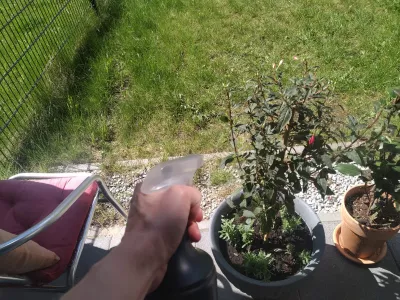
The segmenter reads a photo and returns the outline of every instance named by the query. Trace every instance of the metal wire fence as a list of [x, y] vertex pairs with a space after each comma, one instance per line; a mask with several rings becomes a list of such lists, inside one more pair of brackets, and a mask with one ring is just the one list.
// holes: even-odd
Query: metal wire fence
[[0, 168], [13, 167], [18, 169], [22, 168], [18, 161], [18, 154], [25, 138], [29, 138], [28, 133], [39, 116], [43, 107], [41, 100], [51, 92], [55, 74], [54, 67], [63, 60], [67, 60], [74, 56], [77, 46], [85, 31], [92, 24], [95, 17], [96, 3], [92, 0], [0, 0], [0, 7], [0, 158]]

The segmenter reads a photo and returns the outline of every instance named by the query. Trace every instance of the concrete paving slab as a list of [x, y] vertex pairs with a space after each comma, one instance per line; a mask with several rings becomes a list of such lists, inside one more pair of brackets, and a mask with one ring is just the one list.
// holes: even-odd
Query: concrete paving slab
[[397, 235], [388, 242], [389, 249], [396, 262], [397, 266], [400, 272], [400, 233], [397, 234]]
[[333, 213], [318, 213], [318, 217], [320, 218], [321, 222], [340, 222], [341, 220], [340, 212], [337, 212]]
[[[334, 246], [332, 240], [333, 231], [339, 221], [323, 222], [326, 236], [326, 244], [325, 253], [320, 265], [309, 279], [302, 282], [300, 287], [296, 290], [287, 291], [280, 299], [294, 300], [303, 299], [324, 299], [328, 300], [339, 299], [393, 299], [400, 300], [400, 273], [390, 252], [387, 255], [380, 263], [370, 268], [358, 265], [349, 261], [340, 255]], [[241, 292], [234, 286], [226, 281], [225, 277], [220, 272], [218, 280], [220, 299], [249, 299], [249, 297]], [[202, 239], [196, 246], [210, 253], [211, 247], [208, 230], [204, 229], [202, 232]], [[225, 286], [221, 289], [221, 282], [224, 282]], [[218, 273], [220, 271], [217, 265]]]
[[339, 254], [338, 250], [333, 246], [332, 237], [333, 229], [339, 222], [325, 222], [324, 225], [327, 245], [326, 245], [324, 257], [319, 267], [315, 272], [313, 278], [305, 283], [299, 290], [300, 299], [393, 299], [400, 300], [400, 273], [390, 252], [386, 256], [381, 262], [374, 266], [370, 267], [362, 266], [349, 261]]
[[112, 237], [100, 236], [102, 237], [97, 237], [94, 241], [93, 246], [100, 249], [110, 249], [110, 246]]
[[[324, 256], [320, 265], [310, 278], [302, 283], [298, 289], [288, 290], [280, 299], [284, 300], [317, 299], [329, 300], [338, 299], [363, 299], [367, 300], [377, 299], [400, 300], [400, 273], [392, 254], [394, 250], [399, 256], [399, 234], [391, 243], [390, 250], [384, 260], [375, 266], [369, 268], [352, 263], [340, 255], [332, 243], [332, 234], [335, 227], [340, 221], [323, 221], [327, 243]], [[119, 243], [123, 230], [116, 230], [114, 236], [100, 236], [97, 232], [93, 232], [87, 241], [83, 251], [77, 272], [78, 282], [89, 271], [90, 267], [109, 253], [109, 249]], [[42, 293], [20, 290], [0, 289], [0, 299], [12, 299], [53, 300], [61, 298], [61, 294]], [[220, 300], [238, 300], [251, 299], [248, 295], [244, 294], [229, 282], [227, 280], [216, 265], [218, 272], [218, 294]], [[196, 246], [210, 253], [211, 246], [208, 227], [209, 221], [201, 225], [202, 239]]]
[[121, 240], [122, 240], [123, 234], [119, 234], [117, 235], [112, 237], [110, 243], [110, 249], [114, 248], [115, 247], [120, 244]]

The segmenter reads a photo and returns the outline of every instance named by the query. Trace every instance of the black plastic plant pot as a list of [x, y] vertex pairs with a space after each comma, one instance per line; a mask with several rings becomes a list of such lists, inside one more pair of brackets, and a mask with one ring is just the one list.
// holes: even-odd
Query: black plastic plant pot
[[[280, 297], [285, 290], [296, 288], [299, 283], [303, 283], [316, 268], [322, 259], [325, 247], [325, 233], [321, 222], [316, 213], [303, 201], [296, 198], [294, 201], [296, 213], [302, 218], [308, 227], [312, 235], [313, 249], [310, 262], [307, 266], [293, 276], [279, 281], [264, 282], [247, 277], [236, 270], [231, 266], [225, 257], [222, 250], [225, 242], [219, 238], [219, 232], [221, 229], [221, 217], [230, 213], [233, 209], [225, 201], [219, 206], [212, 217], [210, 230], [212, 247], [212, 252], [217, 263], [221, 270], [228, 280], [240, 290], [256, 299], [267, 299]], [[232, 196], [233, 203], [236, 204], [240, 203], [240, 198], [241, 192]]]

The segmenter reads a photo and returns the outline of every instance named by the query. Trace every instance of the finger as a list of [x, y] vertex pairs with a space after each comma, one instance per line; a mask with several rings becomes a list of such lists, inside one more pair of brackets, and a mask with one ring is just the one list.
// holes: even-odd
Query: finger
[[191, 187], [186, 187], [188, 196], [189, 196], [190, 206], [189, 220], [194, 221], [198, 220], [198, 219], [202, 220], [202, 213], [200, 205], [201, 201], [201, 197], [202, 197], [200, 192], [197, 188]]
[[137, 200], [141, 190], [142, 182], [140, 182], [137, 184], [136, 185], [134, 189], [133, 195], [131, 199], [130, 204], [133, 204], [131, 203]]
[[196, 207], [198, 208], [195, 208], [193, 213], [191, 214], [195, 217], [194, 218], [193, 220], [188, 220], [190, 221], [199, 222], [203, 220], [203, 212], [201, 208], [200, 207]]
[[130, 203], [130, 210], [129, 208], [128, 219], [131, 216], [134, 204], [137, 200], [140, 194], [142, 182], [139, 182], [135, 187]]
[[201, 234], [197, 223], [195, 222], [190, 222], [190, 223], [187, 229], [189, 237], [192, 242], [196, 242], [200, 241], [201, 237]]

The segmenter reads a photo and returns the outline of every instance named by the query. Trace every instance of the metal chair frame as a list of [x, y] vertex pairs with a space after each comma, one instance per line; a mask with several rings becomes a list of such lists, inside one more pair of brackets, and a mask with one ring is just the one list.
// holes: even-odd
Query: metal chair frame
[[87, 173], [21, 173], [8, 178], [11, 179], [25, 180], [40, 179], [64, 178], [80, 176], [87, 176], [87, 178], [58, 205], [51, 213], [37, 224], [8, 241], [0, 244], [0, 256], [20, 246], [28, 241], [55, 222], [72, 206], [93, 182], [97, 182], [98, 188], [90, 208], [85, 222], [82, 228], [81, 233], [69, 266], [67, 270], [66, 284], [62, 286], [45, 285], [39, 286], [34, 286], [28, 278], [23, 276], [12, 276], [0, 275], [0, 287], [23, 288], [34, 290], [57, 292], [64, 292], [70, 289], [75, 283], [75, 275], [78, 264], [85, 242], [86, 238], [94, 213], [96, 205], [99, 199], [99, 193], [101, 192], [105, 198], [126, 220], [127, 218], [127, 213], [121, 205], [114, 199], [106, 185], [100, 176]]

